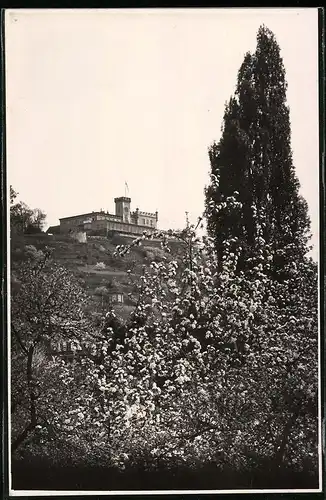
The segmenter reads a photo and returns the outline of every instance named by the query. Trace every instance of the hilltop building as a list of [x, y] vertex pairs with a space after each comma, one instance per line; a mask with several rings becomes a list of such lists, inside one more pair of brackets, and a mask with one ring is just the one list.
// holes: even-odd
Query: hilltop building
[[70, 233], [78, 231], [85, 232], [91, 235], [107, 235], [114, 232], [139, 235], [145, 231], [150, 232], [154, 232], [157, 228], [158, 216], [158, 212], [153, 213], [141, 211], [137, 208], [133, 212], [130, 210], [131, 198], [125, 196], [115, 198], [115, 213], [114, 215], [104, 211], [93, 212], [74, 216], [65, 217], [60, 219], [60, 233]]

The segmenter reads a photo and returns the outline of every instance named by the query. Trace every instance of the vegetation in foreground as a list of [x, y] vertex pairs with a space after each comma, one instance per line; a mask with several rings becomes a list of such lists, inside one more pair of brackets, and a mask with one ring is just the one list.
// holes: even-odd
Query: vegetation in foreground
[[[61, 478], [60, 488], [110, 489], [223, 488], [317, 488], [318, 454], [318, 324], [317, 265], [307, 256], [309, 225], [306, 205], [298, 195], [298, 184], [293, 172], [287, 137], [286, 110], [282, 105], [284, 84], [275, 62], [280, 61], [274, 36], [265, 28], [260, 28], [256, 56], [246, 58], [239, 75], [239, 100], [232, 104], [232, 121], [240, 134], [227, 134], [230, 111], [227, 107], [224, 133], [220, 144], [211, 153], [212, 170], [206, 208], [209, 236], [200, 240], [196, 235], [196, 228], [188, 224], [183, 231], [171, 231], [169, 235], [181, 241], [182, 259], [174, 254], [165, 233], [157, 232], [156, 237], [162, 240], [162, 255], [133, 271], [131, 255], [151, 239], [145, 234], [128, 245], [119, 245], [111, 257], [127, 266], [126, 272], [133, 281], [133, 303], [131, 313], [122, 317], [110, 307], [95, 321], [87, 288], [69, 269], [56, 261], [49, 249], [24, 252], [23, 264], [14, 258], [12, 265], [12, 438], [14, 488], [51, 488]], [[72, 341], [76, 363], [66, 363], [60, 357], [48, 358], [46, 348], [50, 341]], [[245, 142], [247, 150], [240, 149], [243, 161], [229, 155], [237, 148], [226, 149], [227, 140], [244, 138], [250, 110], [252, 119]], [[239, 172], [234, 165], [241, 167], [248, 191], [232, 184]], [[264, 125], [261, 116], [272, 117], [276, 103], [280, 110], [280, 118]], [[79, 356], [81, 345], [87, 339], [92, 346], [87, 355]], [[274, 83], [265, 96], [266, 82]], [[278, 182], [282, 184], [283, 192], [275, 189]], [[232, 188], [224, 179], [228, 172]], [[277, 128], [282, 121], [284, 135]], [[267, 133], [271, 141], [261, 140]], [[221, 236], [220, 228], [228, 228]], [[283, 189], [286, 180], [290, 189]]]
[[[175, 467], [197, 470], [199, 466], [212, 465], [223, 470], [242, 471], [266, 464], [275, 471], [287, 467], [313, 474], [317, 465], [317, 286], [315, 264], [308, 259], [287, 269], [287, 279], [277, 282], [267, 275], [273, 261], [265, 244], [257, 237], [257, 255], [249, 272], [237, 271], [237, 253], [225, 253], [222, 270], [209, 239], [203, 246], [194, 245], [195, 234], [188, 228], [181, 237], [190, 239], [184, 267], [180, 268], [174, 260], [152, 263], [140, 277], [138, 302], [128, 320], [123, 321], [111, 311], [106, 316], [101, 329], [96, 328], [83, 311], [84, 292], [69, 273], [45, 258], [29, 261], [16, 272], [12, 295], [12, 331], [13, 335], [12, 384], [13, 452], [26, 460], [48, 460], [52, 465], [95, 466], [132, 470], [140, 465], [146, 470], [168, 470]], [[50, 360], [42, 352], [47, 341], [54, 338], [74, 340], [76, 352], [85, 338], [93, 338], [94, 350], [75, 364], [67, 364], [57, 358]], [[128, 248], [120, 247], [122, 255]]]

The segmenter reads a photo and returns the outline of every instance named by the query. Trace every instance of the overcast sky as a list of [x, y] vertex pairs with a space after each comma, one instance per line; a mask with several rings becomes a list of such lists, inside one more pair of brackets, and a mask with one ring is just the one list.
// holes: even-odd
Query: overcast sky
[[39, 207], [46, 212], [48, 225], [57, 224], [60, 217], [104, 209], [114, 213], [114, 197], [124, 195], [127, 180], [133, 209], [159, 212], [159, 226], [177, 228], [184, 226], [186, 210], [194, 222], [204, 208], [204, 186], [208, 183], [209, 163], [207, 152], [209, 145], [220, 137], [224, 105], [234, 90], [238, 71], [246, 51], [255, 51], [257, 30], [262, 23], [273, 31], [280, 46], [287, 74], [294, 162], [304, 196], [308, 202], [312, 220], [313, 242], [318, 244], [318, 178], [319, 174], [318, 139], [318, 48], [317, 9], [233, 9], [66, 10], [11, 10], [6, 12], [7, 163], [8, 180], [19, 193], [20, 198], [33, 208]]

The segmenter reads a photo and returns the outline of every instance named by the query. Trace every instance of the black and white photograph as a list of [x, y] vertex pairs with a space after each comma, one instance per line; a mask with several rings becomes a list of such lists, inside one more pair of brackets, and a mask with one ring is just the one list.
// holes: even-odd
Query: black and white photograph
[[192, 494], [322, 492], [322, 448], [320, 286], [320, 227], [319, 8], [124, 8], [118, 9], [6, 9], [4, 23], [8, 302], [8, 479], [10, 496]]

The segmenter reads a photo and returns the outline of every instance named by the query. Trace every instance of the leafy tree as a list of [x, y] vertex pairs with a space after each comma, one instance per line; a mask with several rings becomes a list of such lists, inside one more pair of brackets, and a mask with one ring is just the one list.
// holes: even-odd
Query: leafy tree
[[[56, 439], [71, 447], [75, 444], [90, 461], [123, 468], [129, 465], [141, 464], [150, 468], [186, 465], [190, 467], [211, 463], [221, 468], [229, 467], [234, 470], [252, 469], [265, 461], [277, 470], [287, 465], [302, 470], [307, 461], [315, 471], [317, 462], [317, 369], [318, 341], [316, 268], [310, 260], [304, 258], [300, 265], [289, 264], [286, 270], [289, 279], [281, 284], [269, 276], [268, 267], [271, 250], [262, 241], [259, 224], [255, 215], [254, 255], [250, 272], [237, 272], [237, 261], [242, 251], [232, 249], [234, 242], [230, 237], [220, 265], [211, 237], [199, 243], [192, 226], [172, 235], [187, 243], [182, 267], [170, 257], [168, 240], [161, 234], [167, 258], [144, 269], [139, 283], [137, 304], [129, 319], [123, 324], [111, 310], [91, 354], [78, 364], [58, 364], [55, 371], [61, 382], [59, 388], [48, 391], [44, 406], [47, 410], [47, 425], [55, 430]], [[41, 449], [51, 453], [52, 446], [46, 425], [41, 423], [45, 443]], [[138, 239], [128, 247], [119, 246], [118, 252], [122, 257], [143, 238]]]
[[[285, 71], [278, 44], [272, 32], [263, 25], [258, 31], [256, 51], [252, 54], [247, 53], [239, 70], [235, 94], [226, 105], [221, 140], [210, 147], [209, 152], [211, 167], [211, 182], [206, 191], [206, 209], [209, 234], [213, 237], [220, 257], [223, 253], [223, 241], [230, 236], [235, 237], [244, 250], [239, 261], [239, 269], [248, 267], [248, 257], [252, 252], [254, 233], [254, 210], [263, 221], [261, 237], [271, 246], [275, 269], [282, 269], [286, 262], [303, 257], [308, 252], [308, 246], [310, 223], [305, 200], [299, 194], [300, 185], [295, 173], [290, 142], [290, 130], [289, 109], [286, 102], [287, 83], [285, 77]], [[226, 199], [235, 195], [240, 205], [236, 211], [226, 210]]]
[[46, 215], [41, 209], [37, 208], [33, 209], [31, 218], [26, 228], [26, 233], [29, 234], [38, 233], [42, 232], [42, 230], [44, 226], [46, 218]]
[[16, 198], [18, 194], [16, 191], [15, 193], [15, 191], [11, 185], [10, 186], [10, 205], [13, 205]]
[[10, 220], [11, 228], [12, 232], [19, 233], [36, 233], [41, 232], [45, 222], [46, 216], [42, 210], [38, 209], [30, 209], [23, 201], [15, 202], [18, 195], [10, 185]]
[[[49, 388], [44, 389], [44, 372], [48, 364], [47, 357], [49, 345], [63, 339], [69, 340], [87, 336], [87, 323], [83, 315], [83, 304], [85, 300], [85, 296], [79, 284], [68, 271], [54, 263], [47, 252], [30, 252], [30, 258], [22, 265], [13, 263], [12, 274], [11, 318], [12, 348], [11, 370], [12, 378], [12, 446], [13, 452], [27, 439], [35, 433], [35, 429], [42, 423], [47, 424], [47, 410], [46, 395]], [[51, 383], [55, 383], [56, 377], [53, 377]]]

